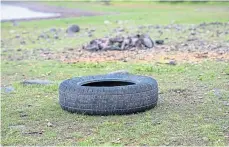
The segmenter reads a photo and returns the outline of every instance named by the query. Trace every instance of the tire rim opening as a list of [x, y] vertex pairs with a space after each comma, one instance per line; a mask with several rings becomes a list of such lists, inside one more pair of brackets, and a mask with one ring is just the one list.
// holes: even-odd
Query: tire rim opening
[[123, 86], [133, 85], [136, 83], [124, 81], [95, 81], [97, 82], [92, 82], [83, 84], [82, 86], [97, 87], [108, 87]]

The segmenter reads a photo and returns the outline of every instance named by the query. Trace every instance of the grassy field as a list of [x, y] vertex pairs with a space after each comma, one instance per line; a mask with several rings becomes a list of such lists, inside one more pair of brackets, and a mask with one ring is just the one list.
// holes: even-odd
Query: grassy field
[[[228, 3], [200, 4], [180, 4], [138, 3], [113, 2], [112, 7], [99, 4], [87, 3], [83, 2], [79, 3], [65, 2], [45, 2], [46, 4], [67, 7], [80, 8], [85, 10], [89, 10], [107, 12], [118, 12], [118, 14], [112, 15], [72, 18], [65, 18], [50, 20], [41, 20], [21, 22], [15, 27], [9, 22], [1, 23], [1, 38], [4, 43], [1, 48], [1, 54], [2, 58], [1, 63], [1, 86], [13, 86], [15, 90], [11, 93], [1, 93], [1, 145], [63, 145], [67, 146], [80, 145], [117, 145], [121, 146], [126, 145], [149, 145], [153, 146], [162, 145], [192, 145], [229, 146], [229, 87], [228, 83], [229, 79], [229, 66], [227, 62], [221, 61], [214, 61], [207, 59], [200, 63], [179, 63], [175, 66], [151, 62], [146, 63], [120, 62], [108, 62], [96, 63], [84, 62], [69, 64], [58, 61], [54, 59], [50, 60], [43, 60], [43, 58], [25, 58], [21, 60], [16, 60], [7, 57], [25, 53], [23, 51], [45, 48], [55, 51], [65, 51], [68, 47], [76, 48], [92, 38], [86, 37], [65, 37], [60, 40], [36, 40], [41, 33], [51, 28], [66, 29], [69, 24], [79, 24], [82, 29], [91, 28], [96, 28], [95, 37], [100, 37], [109, 34], [110, 30], [117, 27], [116, 20], [128, 21], [124, 26], [136, 27], [140, 25], [158, 24], [165, 25], [172, 23], [185, 24], [197, 24], [205, 22], [228, 22]], [[158, 106], [150, 110], [143, 113], [120, 116], [89, 116], [69, 113], [61, 109], [58, 103], [58, 86], [61, 81], [73, 77], [108, 73], [112, 71], [121, 69], [125, 69], [134, 74], [151, 76], [157, 79], [159, 86], [159, 99]], [[54, 84], [47, 86], [23, 86], [20, 82], [26, 79], [44, 79], [54, 81]], [[108, 26], [104, 25], [104, 20], [108, 20], [113, 23]], [[21, 44], [22, 39], [26, 41], [26, 44]], [[14, 38], [18, 34], [20, 38]], [[33, 56], [39, 57], [39, 53]], [[21, 48], [20, 52], [16, 51]], [[51, 122], [52, 126], [48, 126]]]
[[[109, 63], [94, 64], [96, 63], [67, 64], [52, 62], [23, 61], [18, 63], [14, 62], [2, 62], [2, 74], [7, 76], [3, 76], [2, 80], [5, 84], [11, 82], [16, 91], [12, 93], [2, 95], [2, 145], [228, 145], [227, 135], [228, 131], [229, 115], [229, 107], [224, 103], [228, 102], [228, 75], [229, 69], [226, 63], [205, 62], [201, 64], [184, 64], [176, 66], [151, 64]], [[104, 117], [96, 116], [88, 116], [73, 114], [63, 111], [58, 104], [58, 85], [62, 80], [73, 77], [78, 76], [98, 74], [104, 74], [117, 69], [128, 69], [131, 73], [152, 76], [158, 80], [160, 92], [159, 97], [159, 103], [157, 107], [149, 111], [142, 113], [124, 116], [108, 116]], [[55, 81], [55, 84], [50, 86], [23, 86], [18, 82], [31, 77]], [[54, 127], [47, 127], [48, 122], [52, 123]]]

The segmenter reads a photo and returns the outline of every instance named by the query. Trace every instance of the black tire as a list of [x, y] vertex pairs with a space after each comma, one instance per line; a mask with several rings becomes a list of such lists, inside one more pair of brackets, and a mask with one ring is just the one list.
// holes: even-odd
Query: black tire
[[[62, 108], [63, 109], [68, 111], [93, 115], [99, 115], [122, 114], [127, 114], [139, 112], [155, 107], [157, 105], [158, 95], [158, 85], [155, 79], [149, 77], [143, 76], [139, 76], [128, 74], [109, 74], [106, 75], [89, 76], [69, 79], [62, 82], [59, 87], [59, 102]], [[111, 85], [104, 87], [98, 84], [110, 84], [114, 83], [129, 84], [124, 86], [115, 86]], [[94, 86], [93, 87], [93, 83], [98, 85]], [[108, 82], [112, 80], [114, 82]], [[92, 83], [91, 85], [88, 83]]]

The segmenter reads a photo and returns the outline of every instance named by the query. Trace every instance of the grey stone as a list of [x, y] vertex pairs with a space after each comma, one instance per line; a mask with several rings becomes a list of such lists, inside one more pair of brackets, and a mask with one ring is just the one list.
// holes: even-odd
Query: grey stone
[[155, 40], [155, 43], [159, 45], [163, 45], [164, 44], [164, 40]]
[[43, 33], [38, 36], [38, 40], [41, 38], [45, 39], [49, 38], [49, 35], [48, 35], [44, 33]]
[[37, 37], [40, 38], [45, 38], [45, 35], [43, 34], [41, 34]]
[[20, 43], [21, 45], [25, 45], [26, 43], [23, 39]]
[[142, 42], [144, 46], [148, 48], [152, 48], [154, 45], [152, 40], [148, 35], [144, 35], [143, 39], [142, 37]]
[[74, 24], [74, 25], [69, 26], [66, 31], [68, 33], [75, 33], [80, 31], [80, 27], [79, 26]]
[[101, 41], [101, 43], [99, 43], [99, 49], [109, 49], [110, 45], [109, 47], [110, 42], [109, 39], [105, 39], [107, 40]]
[[10, 93], [14, 91], [14, 87], [10, 86], [6, 87], [5, 86], [5, 91], [6, 93]]
[[121, 50], [121, 48], [119, 46], [113, 45], [109, 47], [108, 46], [108, 50]]
[[92, 37], [94, 35], [90, 32], [88, 32], [88, 37]]
[[223, 105], [228, 106], [229, 106], [229, 102], [225, 101], [223, 101]]
[[118, 28], [114, 30], [117, 32], [124, 32], [126, 30], [123, 28]]
[[20, 38], [20, 35], [16, 35], [15, 38]]
[[176, 65], [177, 64], [175, 60], [172, 60], [170, 61], [166, 64], [172, 65]]
[[48, 85], [53, 84], [53, 82], [48, 80], [44, 80], [37, 79], [33, 80], [26, 80], [22, 82], [20, 82], [24, 85]]
[[54, 39], [59, 39], [59, 37], [56, 33], [54, 36]]
[[146, 28], [146, 26], [138, 26], [138, 30], [139, 28], [140, 30]]
[[196, 35], [196, 32], [193, 31], [189, 34], [192, 35], [194, 35], [192, 36]]
[[117, 42], [121, 42], [119, 43], [123, 42], [124, 38], [122, 37], [117, 37], [113, 38], [110, 38], [110, 42], [114, 43]]
[[1, 91], [5, 93], [10, 93], [14, 92], [15, 89], [13, 88], [15, 87], [9, 86], [5, 87], [0, 87]]
[[162, 36], [163, 35], [163, 31], [162, 30], [158, 30], [159, 35]]
[[157, 25], [156, 24], [155, 29], [160, 29], [160, 27], [161, 26]]
[[223, 97], [222, 96], [220, 89], [215, 88], [213, 91], [214, 95], [218, 97], [219, 99]]
[[10, 125], [9, 128], [12, 129], [17, 129], [24, 130], [26, 128], [25, 125]]
[[93, 44], [89, 44], [83, 47], [85, 49], [89, 51], [95, 51], [99, 50], [99, 45], [96, 43], [91, 43]]
[[130, 39], [129, 38], [125, 38], [123, 42], [122, 43], [121, 49], [123, 50], [127, 48], [130, 44]]
[[25, 113], [21, 113], [20, 116], [21, 117], [27, 117], [29, 115]]
[[130, 45], [134, 47], [135, 47], [137, 43], [139, 40], [140, 39], [136, 37], [132, 37], [131, 40], [131, 41]]
[[53, 127], [53, 124], [50, 122], [48, 122], [47, 125], [49, 127]]
[[104, 48], [106, 50], [121, 50], [121, 44], [118, 42], [116, 42], [114, 43], [106, 46], [108, 47]]
[[56, 28], [52, 28], [48, 31], [53, 32], [57, 32], [57, 29]]

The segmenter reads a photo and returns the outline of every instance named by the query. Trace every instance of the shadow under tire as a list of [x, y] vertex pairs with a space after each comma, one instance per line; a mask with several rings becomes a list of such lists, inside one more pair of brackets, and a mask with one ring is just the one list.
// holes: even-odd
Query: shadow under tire
[[158, 85], [155, 79], [146, 76], [142, 76], [127, 74], [110, 74], [106, 75], [88, 76], [69, 79], [62, 82], [59, 87], [59, 102], [62, 109], [74, 113], [80, 113], [92, 115], [103, 115], [124, 114], [128, 114], [140, 112], [153, 108], [157, 105], [158, 97]]

